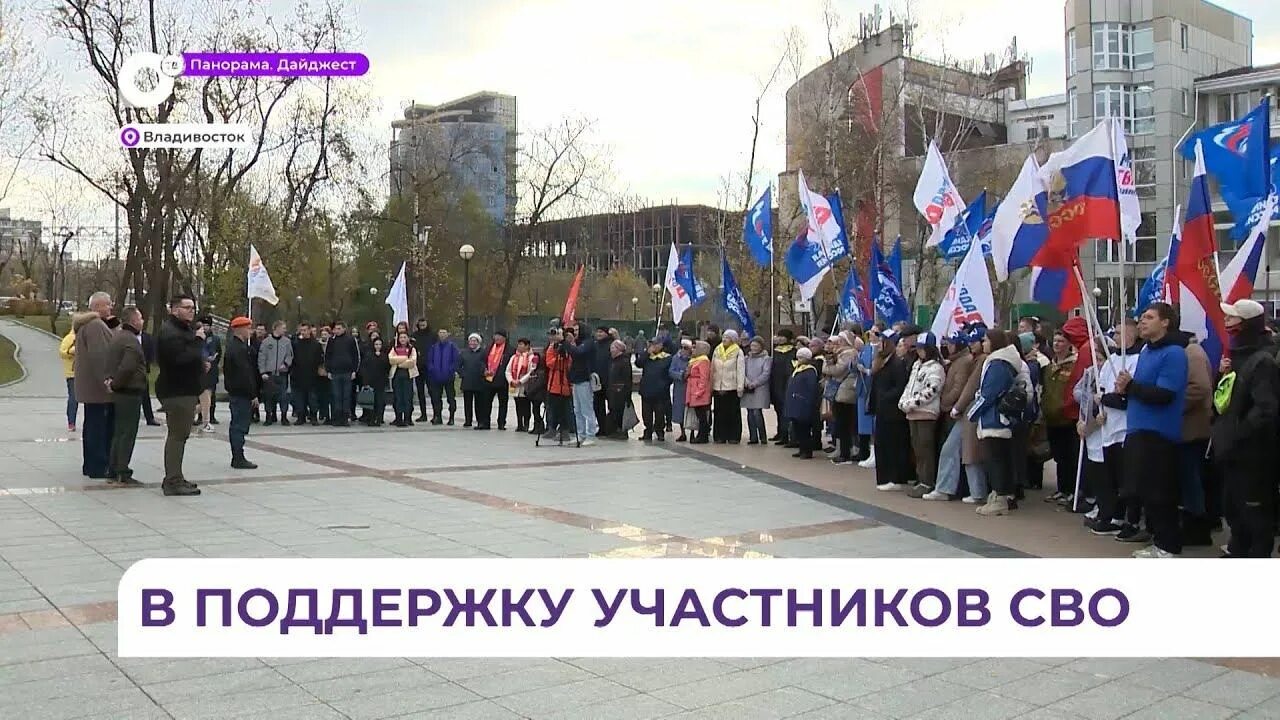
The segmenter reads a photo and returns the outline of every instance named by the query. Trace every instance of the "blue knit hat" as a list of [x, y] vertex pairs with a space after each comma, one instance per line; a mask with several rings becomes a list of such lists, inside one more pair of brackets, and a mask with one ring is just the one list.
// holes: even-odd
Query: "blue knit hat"
[[938, 344], [936, 335], [932, 332], [926, 331], [916, 336], [916, 345], [919, 346], [937, 347]]

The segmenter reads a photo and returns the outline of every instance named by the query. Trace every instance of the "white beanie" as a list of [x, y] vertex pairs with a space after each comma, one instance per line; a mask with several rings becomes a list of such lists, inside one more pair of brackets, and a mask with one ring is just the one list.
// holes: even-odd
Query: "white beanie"
[[481, 335], [477, 333], [473, 333], [468, 336], [468, 341], [474, 339], [479, 342], [483, 342], [483, 339]]
[[811, 350], [807, 347], [803, 347], [799, 349], [798, 348], [796, 356], [798, 360], [813, 360], [813, 354]]

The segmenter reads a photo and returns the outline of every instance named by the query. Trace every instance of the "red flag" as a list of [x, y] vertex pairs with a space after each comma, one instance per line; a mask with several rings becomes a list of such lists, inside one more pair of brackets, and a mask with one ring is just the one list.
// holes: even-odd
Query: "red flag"
[[569, 290], [562, 318], [562, 327], [569, 327], [576, 322], [576, 308], [585, 268], [586, 267], [581, 265]]

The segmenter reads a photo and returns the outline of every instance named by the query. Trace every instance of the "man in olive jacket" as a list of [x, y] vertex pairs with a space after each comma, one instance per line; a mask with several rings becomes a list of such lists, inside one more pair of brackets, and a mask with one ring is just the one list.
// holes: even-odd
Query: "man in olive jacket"
[[191, 433], [196, 406], [208, 364], [204, 359], [204, 329], [193, 330], [195, 303], [189, 295], [177, 295], [169, 303], [170, 314], [157, 333], [157, 363], [159, 371], [155, 386], [155, 394], [165, 412], [167, 431], [164, 449], [164, 476], [162, 488], [165, 495], [188, 496], [201, 495], [198, 487], [184, 478], [183, 471], [185, 445]]
[[84, 419], [82, 431], [82, 474], [93, 479], [111, 479], [110, 454], [113, 432], [113, 413], [114, 407], [106, 381], [108, 373], [108, 351], [113, 332], [105, 321], [112, 315], [113, 303], [110, 295], [104, 292], [96, 292], [89, 299], [89, 312], [73, 316], [73, 329], [76, 334], [73, 366], [75, 396], [84, 406]]
[[109, 376], [106, 382], [111, 391], [114, 408], [114, 425], [110, 453], [110, 465], [113, 482], [118, 485], [135, 486], [140, 484], [134, 477], [130, 465], [135, 446], [141, 414], [141, 398], [147, 390], [146, 361], [140, 337], [144, 317], [139, 309], [130, 306], [120, 315], [121, 325], [112, 338], [108, 351]]

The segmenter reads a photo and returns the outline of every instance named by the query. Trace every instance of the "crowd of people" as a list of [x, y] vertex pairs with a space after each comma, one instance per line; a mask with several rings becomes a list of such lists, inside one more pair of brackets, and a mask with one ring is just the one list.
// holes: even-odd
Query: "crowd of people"
[[[660, 332], [651, 339], [628, 342], [611, 328], [552, 327], [542, 341], [470, 334], [461, 348], [446, 331], [399, 323], [385, 339], [373, 321], [357, 335], [343, 323], [255, 326], [247, 317], [234, 318], [225, 343], [185, 295], [175, 298], [155, 340], [147, 335], [136, 307], [115, 315], [109, 296], [97, 293], [61, 345], [68, 376], [68, 428], [75, 429], [77, 405], [83, 405], [84, 475], [134, 484], [128, 464], [142, 414], [152, 424], [148, 369], [159, 366], [154, 392], [166, 415], [165, 494], [199, 494], [182, 475], [182, 449], [189, 434], [214, 429], [220, 373], [230, 408], [232, 467], [251, 469], [243, 444], [250, 425], [381, 426], [390, 403], [395, 427], [457, 424], [458, 394], [462, 394], [463, 428], [506, 431], [514, 404], [514, 429], [553, 443], [587, 446], [599, 440], [625, 441], [638, 425], [644, 442], [743, 443], [754, 446], [783, 445], [802, 461], [824, 452], [830, 463], [874, 469], [877, 489], [927, 501], [961, 501], [986, 517], [1010, 514], [1045, 486], [1049, 460], [1053, 461], [1052, 491], [1042, 496], [1065, 512], [1080, 513], [1088, 533], [1142, 546], [1135, 557], [1173, 558], [1187, 546], [1209, 545], [1224, 516], [1232, 529], [1225, 557], [1269, 557], [1274, 545], [1277, 509], [1276, 447], [1280, 436], [1280, 374], [1274, 328], [1267, 325], [1261, 305], [1249, 299], [1223, 306], [1232, 343], [1215, 369], [1193, 335], [1180, 331], [1176, 308], [1160, 302], [1098, 336], [1077, 316], [1052, 332], [1036, 318], [1022, 318], [1015, 332], [969, 323], [947, 338], [908, 324], [845, 327], [808, 338], [782, 328], [770, 342], [708, 325], [699, 337]], [[765, 412], [772, 410], [774, 433], [766, 430]]]

